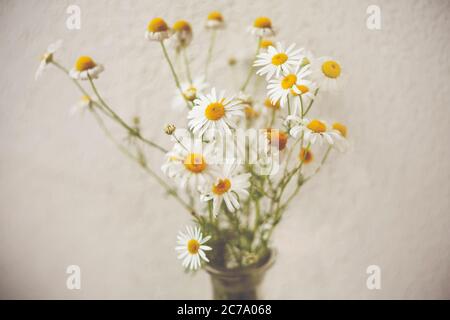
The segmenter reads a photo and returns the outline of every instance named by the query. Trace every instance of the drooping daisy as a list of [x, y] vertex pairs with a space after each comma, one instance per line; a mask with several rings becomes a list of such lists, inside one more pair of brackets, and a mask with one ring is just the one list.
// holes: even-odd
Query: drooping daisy
[[215, 168], [214, 147], [213, 143], [204, 144], [200, 139], [194, 139], [190, 137], [177, 137], [178, 141], [174, 146], [172, 150], [168, 152], [166, 156], [167, 160], [162, 166], [162, 170], [169, 178], [174, 178], [182, 189], [188, 189], [192, 191], [196, 191], [203, 186], [207, 185], [216, 171]]
[[298, 94], [302, 91], [296, 86], [301, 84], [303, 79], [311, 74], [309, 65], [305, 66], [301, 68], [298, 64], [294, 71], [289, 73], [284, 73], [277, 79], [270, 80], [267, 87], [269, 96], [274, 104], [279, 101], [282, 108], [287, 104], [288, 98], [290, 93], [293, 92]]
[[70, 115], [75, 115], [75, 114], [83, 112], [88, 109], [93, 107], [94, 101], [92, 98], [86, 95], [85, 95], [81, 97], [81, 99], [75, 104], [74, 104], [70, 110]]
[[250, 27], [249, 28], [249, 32], [254, 35], [258, 37], [269, 37], [275, 35], [275, 32], [272, 26], [272, 22], [271, 21], [268, 17], [262, 16], [255, 19], [252, 26]]
[[314, 82], [306, 79], [301, 79], [295, 86], [297, 90], [291, 90], [291, 95], [293, 96], [293, 100], [294, 108], [293, 112], [294, 116], [298, 112], [304, 112], [306, 108], [311, 101], [315, 99], [315, 97], [317, 86]]
[[299, 154], [299, 160], [303, 162], [303, 164], [307, 164], [311, 163], [314, 159], [313, 153], [311, 151], [309, 147], [308, 149], [303, 147], [302, 147]]
[[73, 68], [69, 71], [69, 76], [77, 80], [88, 80], [89, 78], [94, 79], [98, 78], [98, 76], [105, 68], [100, 64], [95, 63], [91, 57], [87, 56], [80, 56], [77, 60]]
[[224, 20], [222, 14], [218, 11], [213, 11], [208, 14], [206, 24], [205, 23], [206, 28], [211, 29], [220, 29], [224, 27], [225, 25]]
[[180, 110], [186, 110], [186, 100], [193, 103], [199, 96], [209, 85], [205, 81], [205, 76], [201, 76], [195, 79], [194, 79], [192, 83], [188, 82], [181, 83], [181, 90], [183, 93], [182, 95], [179, 90], [176, 90], [172, 105], [175, 109]]
[[168, 27], [167, 23], [162, 18], [158, 17], [151, 20], [148, 25], [145, 34], [145, 38], [150, 41], [162, 41], [169, 38], [172, 34], [172, 30]]
[[280, 151], [282, 151], [286, 148], [288, 140], [288, 133], [275, 129], [271, 128], [267, 128], [266, 131], [267, 138], [271, 147], [275, 147], [276, 148]]
[[240, 101], [232, 98], [224, 98], [225, 94], [223, 91], [217, 96], [215, 88], [213, 88], [210, 94], [205, 95], [200, 94], [198, 99], [194, 100], [194, 106], [188, 115], [190, 129], [196, 134], [202, 137], [207, 130], [216, 130], [220, 133], [231, 133], [230, 128], [235, 128], [235, 123], [233, 118], [237, 117], [244, 116], [243, 107]]
[[240, 208], [239, 200], [245, 199], [249, 194], [247, 190], [250, 186], [250, 182], [249, 179], [251, 175], [250, 173], [245, 173], [239, 174], [235, 163], [229, 163], [224, 165], [222, 173], [215, 178], [212, 183], [209, 190], [205, 190], [201, 197], [203, 201], [208, 201], [213, 200], [213, 213], [217, 215], [224, 201], [226, 206], [230, 212], [234, 212]]
[[312, 63], [312, 67], [314, 72], [314, 76], [316, 79], [321, 90], [326, 91], [334, 91], [338, 89], [338, 80], [341, 76], [342, 67], [339, 62], [334, 59], [330, 57], [322, 57], [317, 59]]
[[37, 70], [35, 74], [35, 80], [36, 80], [40, 77], [47, 66], [47, 65], [53, 61], [53, 56], [56, 51], [61, 47], [62, 41], [63, 40], [59, 40], [49, 45], [46, 51], [41, 58], [40, 63]]
[[261, 76], [266, 75], [266, 80], [269, 80], [274, 75], [277, 77], [279, 77], [281, 73], [288, 73], [299, 64], [302, 49], [294, 50], [295, 44], [291, 45], [285, 50], [283, 45], [279, 42], [274, 46], [269, 46], [266, 52], [259, 54], [254, 64], [255, 67], [262, 67], [256, 71], [256, 74], [261, 75]]
[[346, 126], [341, 123], [335, 121], [332, 125], [332, 129], [338, 133], [343, 138], [336, 141], [335, 146], [338, 150], [338, 151], [343, 152], [347, 150], [350, 146], [349, 142], [347, 139], [347, 133], [348, 131]]
[[174, 39], [174, 44], [177, 50], [186, 47], [191, 43], [193, 35], [192, 28], [189, 22], [188, 22], [184, 20], [180, 20], [175, 22], [172, 28], [174, 34], [172, 38]]
[[202, 260], [209, 262], [208, 258], [206, 256], [205, 251], [213, 250], [212, 248], [204, 244], [212, 237], [210, 236], [203, 237], [203, 235], [199, 228], [196, 225], [194, 228], [187, 226], [186, 228], [186, 232], [182, 232], [180, 231], [177, 237], [177, 245], [175, 249], [179, 252], [178, 259], [182, 260], [182, 266], [189, 269], [194, 270], [200, 268], [202, 264]]
[[305, 141], [314, 144], [317, 142], [322, 146], [324, 139], [328, 144], [333, 145], [336, 140], [342, 139], [339, 133], [330, 126], [328, 126], [326, 122], [322, 120], [315, 119], [309, 120], [305, 118], [301, 119], [300, 117], [294, 116], [288, 116], [286, 121], [291, 121], [295, 124], [291, 128], [290, 133], [293, 137], [298, 138], [303, 133], [303, 137]]

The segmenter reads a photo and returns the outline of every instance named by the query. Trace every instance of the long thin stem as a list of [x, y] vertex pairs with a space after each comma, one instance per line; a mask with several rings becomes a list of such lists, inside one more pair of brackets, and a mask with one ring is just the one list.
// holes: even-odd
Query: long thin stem
[[[104, 101], [99, 94], [93, 83], [91, 78], [89, 76], [89, 79], [96, 95], [100, 102], [100, 103], [93, 101], [93, 103], [99, 106], [101, 111], [105, 113], [108, 116], [115, 120], [133, 135], [145, 143], [161, 151], [162, 152], [167, 153], [168, 151], [164, 148], [153, 142], [143, 137], [139, 132], [132, 128], [111, 109]], [[57, 62], [53, 60], [52, 63], [59, 69], [69, 76], [69, 77], [81, 92], [86, 96], [90, 96], [88, 92], [83, 88], [77, 80], [70, 77], [68, 69], [63, 66]]]
[[172, 74], [175, 81], [176, 85], [182, 95], [183, 93], [181, 87], [180, 81], [175, 70], [163, 41], [160, 41], [160, 44], [165, 58], [168, 63]]
[[182, 52], [184, 63], [185, 65], [187, 78], [190, 84], [192, 84], [192, 79], [190, 69], [189, 60], [187, 54], [187, 49], [185, 46], [182, 50]]
[[164, 148], [153, 142], [141, 136], [141, 135], [138, 131], [127, 124], [104, 100], [99, 93], [91, 77], [89, 75], [89, 81], [94, 92], [94, 93], [99, 101], [102, 105], [111, 115], [114, 120], [115, 120], [127, 130], [128, 130], [131, 135], [136, 137], [145, 143], [159, 150], [164, 153], [166, 153], [169, 151]]
[[207, 57], [205, 65], [205, 69], [204, 73], [206, 82], [208, 75], [208, 71], [209, 67], [212, 57], [213, 49], [215, 44], [216, 34], [217, 31], [214, 28], [211, 32], [210, 46], [209, 46], [208, 50]]
[[332, 149], [332, 146], [329, 146], [320, 164], [316, 169], [312, 175], [304, 179], [305, 182], [309, 180], [315, 175], [319, 172], [325, 163]]
[[241, 92], [242, 90], [244, 92], [251, 79], [253, 75], [253, 64], [260, 51], [262, 37], [258, 37], [257, 46], [257, 48], [254, 56], [250, 64], [250, 65], [247, 77], [244, 83], [241, 88]]
[[[76, 79], [70, 77], [70, 78], [73, 82], [85, 96], [89, 96], [89, 94], [87, 92], [80, 84]], [[67, 69], [63, 66], [57, 62], [53, 60], [52, 61], [52, 62], [55, 66], [68, 75], [69, 75], [69, 70]]]
[[186, 98], [183, 92], [179, 78], [176, 72], [173, 64], [169, 56], [166, 48], [163, 41], [159, 41], [165, 58], [168, 63], [169, 66], [173, 77], [177, 87], [180, 93], [182, 98], [185, 100], [187, 108], [191, 109], [193, 105], [191, 105], [189, 101]]
[[122, 153], [132, 160], [136, 162], [151, 176], [165, 189], [167, 193], [171, 195], [187, 210], [195, 217], [197, 216], [193, 207], [184, 201], [172, 187], [165, 182], [165, 180], [160, 177], [140, 158], [134, 155], [126, 148], [115, 139], [106, 126], [104, 122], [100, 116], [94, 109], [91, 110], [96, 120], [100, 127], [108, 138], [115, 144]]
[[[315, 99], [311, 99], [311, 100], [307, 108], [303, 114], [302, 112], [302, 118], [307, 115], [307, 114], [311, 108], [313, 104], [314, 100]], [[317, 88], [314, 93], [314, 97], [316, 97], [319, 91], [319, 88]]]

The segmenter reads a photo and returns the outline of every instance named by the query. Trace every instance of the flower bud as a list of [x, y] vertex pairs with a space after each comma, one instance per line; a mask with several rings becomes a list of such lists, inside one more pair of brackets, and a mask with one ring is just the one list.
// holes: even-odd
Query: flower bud
[[169, 124], [164, 127], [164, 131], [167, 135], [171, 135], [175, 132], [176, 128], [175, 125], [171, 124]]

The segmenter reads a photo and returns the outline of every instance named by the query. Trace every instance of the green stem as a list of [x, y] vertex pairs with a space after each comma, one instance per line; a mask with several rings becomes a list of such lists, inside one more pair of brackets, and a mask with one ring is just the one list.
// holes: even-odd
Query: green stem
[[178, 77], [176, 73], [173, 65], [169, 56], [166, 48], [163, 42], [164, 41], [160, 41], [161, 47], [165, 58], [168, 63], [172, 74], [175, 81], [176, 85], [179, 90], [182, 95], [183, 93], [181, 87], [181, 85]]
[[205, 65], [205, 73], [204, 71], [205, 77], [205, 82], [207, 79], [208, 75], [208, 71], [209, 67], [212, 57], [213, 49], [215, 44], [216, 34], [217, 31], [214, 28], [211, 32], [211, 36], [210, 45], [208, 49], [207, 57]]
[[262, 39], [262, 37], [258, 37], [257, 48], [254, 57], [251, 62], [250, 65], [247, 77], [244, 83], [241, 88], [241, 91], [244, 92], [246, 88], [252, 77], [253, 73], [253, 64], [255, 60], [259, 53]]
[[83, 95], [88, 96], [90, 95], [87, 92], [80, 84], [76, 79], [70, 77], [69, 74], [69, 70], [64, 67], [57, 62], [53, 60], [52, 59], [52, 63], [58, 68], [69, 76], [70, 78], [83, 94]]
[[128, 130], [131, 135], [136, 137], [145, 143], [159, 150], [164, 153], [166, 153], [169, 151], [164, 148], [153, 142], [141, 136], [141, 134], [135, 129], [130, 126], [116, 113], [114, 111], [104, 100], [99, 93], [91, 77], [89, 75], [89, 81], [94, 92], [94, 93], [99, 101], [106, 110], [110, 113], [111, 117], [115, 120], [127, 130]]
[[104, 132], [107, 137], [116, 145], [121, 152], [132, 160], [136, 162], [149, 174], [171, 195], [185, 208], [195, 217], [197, 217], [194, 208], [185, 202], [177, 193], [175, 189], [174, 189], [165, 182], [165, 180], [158, 176], [152, 169], [147, 166], [146, 162], [143, 162], [142, 159], [135, 156], [131, 152], [118, 142], [116, 140], [110, 132], [103, 121], [99, 115], [95, 110], [96, 109], [91, 109], [92, 112], [100, 127]]
[[185, 66], [186, 70], [186, 74], [189, 82], [192, 86], [192, 79], [190, 69], [188, 56], [187, 58], [187, 49], [186, 47], [181, 50], [183, 51], [182, 53]]
[[[314, 100], [315, 99], [311, 99], [311, 100], [307, 108], [303, 114], [302, 112], [302, 118], [307, 115], [307, 114], [311, 108], [313, 104]], [[319, 91], [319, 88], [317, 88], [314, 93], [314, 97], [316, 97]]]

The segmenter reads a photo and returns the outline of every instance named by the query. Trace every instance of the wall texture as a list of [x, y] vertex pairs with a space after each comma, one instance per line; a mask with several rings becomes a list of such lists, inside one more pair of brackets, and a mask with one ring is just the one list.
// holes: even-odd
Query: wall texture
[[[202, 28], [205, 15], [212, 9], [222, 10], [229, 27], [218, 37], [218, 60], [211, 73], [215, 85], [232, 90], [236, 83], [225, 67], [228, 56], [245, 57], [253, 52], [245, 28], [258, 15], [269, 15], [280, 30], [279, 39], [288, 42], [294, 41], [322, 55], [332, 55], [341, 58], [346, 76], [344, 90], [337, 96], [323, 98], [323, 113], [348, 123], [353, 148], [344, 155], [333, 154], [330, 162], [315, 180], [307, 185], [276, 233], [274, 242], [279, 249], [278, 261], [268, 275], [263, 289], [267, 298], [369, 298], [450, 298], [449, 180], [450, 176], [449, 118], [450, 96], [450, 1], [315, 0], [289, 1], [148, 1], [36, 1], [9, 1], [0, 3], [0, 102], [0, 298], [209, 298], [211, 293], [207, 275], [201, 272], [192, 277], [184, 274], [173, 250], [176, 232], [190, 219], [175, 202], [165, 197], [158, 185], [122, 156], [103, 135], [89, 114], [69, 117], [69, 108], [80, 96], [71, 83], [57, 70], [48, 70], [37, 83], [33, 78], [39, 57], [49, 43], [59, 38], [64, 40], [63, 49], [57, 54], [63, 64], [70, 66], [79, 54], [91, 55], [107, 67], [99, 82], [101, 90], [125, 119], [140, 114], [147, 135], [169, 147], [169, 142], [161, 131], [162, 125], [178, 116], [169, 109], [174, 87], [158, 46], [144, 40], [143, 34], [150, 17], [161, 16], [172, 22], [181, 17], [193, 22], [195, 39], [191, 52], [195, 71], [200, 69], [206, 54], [208, 37]], [[77, 263], [82, 269], [82, 290], [66, 290], [66, 266]], [[71, 31], [65, 27], [66, 9], [71, 4], [79, 4], [82, 15], [81, 31]], [[382, 289], [371, 291], [366, 288], [366, 267], [373, 264], [380, 265], [382, 272]], [[371, 3], [381, 6], [382, 30], [372, 31], [366, 28], [366, 9]], [[161, 157], [155, 153], [150, 159], [157, 168], [162, 162]]]

